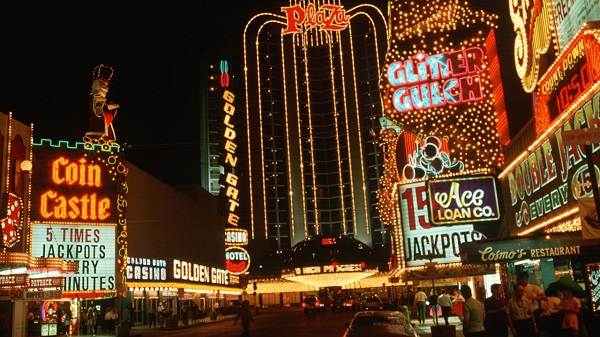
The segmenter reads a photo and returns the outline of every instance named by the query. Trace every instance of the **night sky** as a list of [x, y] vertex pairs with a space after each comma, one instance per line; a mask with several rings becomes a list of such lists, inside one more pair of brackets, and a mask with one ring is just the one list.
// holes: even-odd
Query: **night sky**
[[[290, 4], [285, 0], [164, 2], [151, 8], [150, 2], [142, 6], [125, 1], [106, 2], [8, 0], [0, 3], [0, 112], [12, 112], [15, 119], [28, 124], [34, 123], [34, 139], [48, 138], [58, 140], [80, 141], [85, 133], [88, 120], [88, 101], [92, 80], [92, 68], [101, 62], [116, 69], [106, 98], [121, 105], [114, 124], [118, 143], [130, 145], [125, 154], [131, 162], [169, 184], [200, 183], [199, 142], [200, 114], [200, 86], [204, 55], [208, 52], [222, 49], [224, 44], [234, 43], [241, 38], [243, 26], [254, 14]], [[531, 116], [530, 96], [525, 95], [515, 73], [512, 52], [514, 34], [508, 14], [508, 1], [476, 0], [471, 3], [490, 12], [502, 15], [498, 37], [505, 89], [511, 130], [512, 136]], [[341, 2], [348, 8], [353, 7], [352, 2]], [[213, 6], [224, 6], [216, 11]]]

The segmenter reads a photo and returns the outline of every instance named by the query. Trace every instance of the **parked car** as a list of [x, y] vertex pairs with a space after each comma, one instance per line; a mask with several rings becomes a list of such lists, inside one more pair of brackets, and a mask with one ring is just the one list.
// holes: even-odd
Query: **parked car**
[[318, 298], [313, 296], [307, 296], [303, 301], [301, 305], [304, 311], [304, 313], [313, 312], [323, 312], [327, 309], [325, 309], [325, 304], [321, 302], [320, 302]]
[[362, 310], [381, 310], [383, 309], [383, 305], [381, 301], [378, 297], [367, 297], [369, 298], [364, 298], [362, 302]]
[[346, 324], [346, 330], [343, 337], [371, 337], [375, 336], [380, 337], [419, 337], [416, 331], [405, 316], [400, 311], [384, 310], [378, 310], [376, 311], [362, 311], [355, 314], [351, 322]]

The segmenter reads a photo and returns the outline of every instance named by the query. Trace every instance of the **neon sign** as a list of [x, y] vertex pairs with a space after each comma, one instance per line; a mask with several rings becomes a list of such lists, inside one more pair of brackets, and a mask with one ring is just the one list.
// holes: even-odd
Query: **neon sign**
[[[578, 110], [564, 123], [509, 172], [503, 182], [504, 188], [510, 195], [510, 210], [513, 216], [508, 219], [515, 226], [508, 229], [513, 231], [517, 228], [534, 225], [547, 219], [550, 214], [556, 214], [563, 211], [565, 205], [575, 205], [577, 196], [584, 198], [592, 195], [592, 188], [583, 184], [589, 182], [590, 174], [585, 158], [584, 145], [570, 146], [564, 145], [563, 131], [578, 129], [585, 125], [594, 130], [600, 128], [600, 120], [598, 116], [600, 109], [600, 92], [598, 92]], [[593, 143], [592, 148], [593, 153], [600, 151], [600, 145]], [[596, 175], [600, 171], [596, 166]]]
[[460, 262], [460, 255], [459, 248], [462, 243], [481, 240], [487, 238], [482, 233], [475, 231], [473, 224], [460, 224], [452, 226], [432, 226], [429, 217], [427, 190], [424, 182], [418, 182], [407, 184], [399, 185], [398, 191], [402, 222], [402, 230], [404, 241], [404, 256], [407, 267], [424, 266], [427, 261], [426, 256], [437, 256], [430, 261], [441, 263], [453, 263]]
[[302, 25], [308, 30], [318, 27], [323, 30], [340, 31], [348, 27], [349, 18], [342, 6], [336, 5], [321, 5], [318, 11], [314, 3], [309, 3], [304, 10], [300, 5], [286, 7], [282, 7], [281, 10], [285, 13], [287, 20], [287, 25], [281, 34], [300, 33]]
[[224, 285], [229, 285], [229, 274], [227, 270], [220, 269], [175, 259], [173, 262], [173, 275], [174, 279], [204, 283]]
[[470, 176], [466, 177], [428, 180], [427, 185], [429, 208], [430, 212], [429, 217], [431, 224], [436, 225], [454, 225], [463, 223], [482, 222], [490, 221], [492, 222], [500, 220], [501, 216], [499, 192], [497, 188], [496, 179], [492, 176]]
[[587, 93], [592, 86], [600, 79], [600, 74], [599, 67], [592, 61], [593, 57], [600, 49], [600, 45], [596, 39], [586, 34], [580, 33], [571, 43], [561, 56], [541, 79], [539, 85], [539, 91], [536, 101], [535, 115], [536, 119], [536, 130], [538, 134], [542, 134], [554, 120], [570, 107], [574, 103]]
[[167, 269], [166, 260], [146, 258], [137, 258], [128, 256], [127, 259], [126, 276], [128, 280], [158, 281], [165, 281], [167, 278]]
[[248, 270], [250, 263], [250, 258], [248, 252], [244, 248], [240, 247], [227, 247], [226, 250], [225, 255], [226, 269], [230, 272], [234, 274], [240, 274]]
[[[36, 172], [31, 176], [32, 181], [31, 216], [32, 220], [43, 221], [94, 222], [117, 223], [122, 215], [118, 208], [118, 171], [117, 166], [121, 164], [116, 153], [109, 148], [97, 151], [64, 149], [56, 146], [33, 146], [33, 164]], [[76, 145], [86, 147], [80, 142]]]
[[449, 105], [456, 105], [464, 102], [479, 101], [484, 99], [480, 74], [486, 69], [484, 49], [477, 47], [471, 47], [465, 49], [434, 55], [430, 55], [420, 52], [408, 60], [397, 61], [389, 64], [387, 71], [387, 79], [392, 89], [392, 105], [396, 111], [403, 113], [414, 110], [421, 110]]
[[244, 229], [232, 228], [228, 228], [226, 229], [225, 230], [225, 244], [228, 245], [244, 245], [248, 244], [248, 231]]
[[542, 65], [541, 56], [548, 52], [552, 39], [551, 1], [510, 1], [509, 9], [511, 18], [516, 35], [514, 48], [515, 64], [518, 76], [521, 80], [524, 90], [529, 93], [535, 90]]

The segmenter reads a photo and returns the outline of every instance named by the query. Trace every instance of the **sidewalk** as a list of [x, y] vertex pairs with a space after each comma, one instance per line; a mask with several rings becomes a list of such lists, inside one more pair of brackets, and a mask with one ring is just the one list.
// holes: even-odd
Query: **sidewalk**
[[[431, 331], [431, 327], [436, 325], [431, 317], [428, 317], [426, 320], [424, 325], [422, 325], [415, 323], [416, 319], [413, 319], [412, 322], [414, 325], [415, 329], [420, 337], [431, 337], [432, 335]], [[457, 316], [449, 316], [449, 324], [456, 327], [456, 337], [464, 337], [462, 329], [462, 324]], [[443, 317], [439, 317], [438, 321], [438, 325], [445, 325], [445, 321], [444, 321]]]
[[[136, 336], [146, 337], [159, 336], [165, 336], [164, 332], [167, 331], [183, 329], [200, 326], [213, 323], [218, 322], [225, 320], [233, 320], [235, 317], [235, 315], [219, 315], [216, 320], [212, 320], [208, 317], [204, 318], [202, 321], [198, 321], [193, 324], [191, 323], [187, 326], [183, 326], [180, 319], [177, 327], [167, 328], [166, 327], [162, 328], [157, 327], [150, 328], [146, 325], [138, 324], [134, 325], [130, 330], [129, 336]], [[115, 334], [107, 334], [106, 332], [100, 331], [101, 332], [95, 335], [98, 337], [115, 337]], [[91, 336], [90, 334], [84, 335], [73, 335], [76, 336]], [[119, 336], [118, 333], [118, 326], [117, 329], [117, 337]]]

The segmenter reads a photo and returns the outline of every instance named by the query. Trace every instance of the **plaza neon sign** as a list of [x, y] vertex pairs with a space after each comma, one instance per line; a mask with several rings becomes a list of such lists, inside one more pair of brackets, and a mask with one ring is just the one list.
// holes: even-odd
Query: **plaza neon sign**
[[349, 18], [342, 6], [336, 5], [321, 5], [317, 11], [317, 9], [314, 3], [309, 3], [305, 9], [298, 5], [286, 7], [282, 7], [281, 10], [285, 13], [287, 21], [286, 27], [282, 32], [282, 34], [296, 33], [301, 33], [302, 24], [307, 30], [318, 27], [322, 30], [340, 31], [348, 27]]
[[480, 74], [486, 69], [485, 59], [485, 51], [479, 47], [471, 47], [465, 49], [433, 55], [420, 52], [408, 60], [397, 61], [390, 64], [386, 70], [388, 83], [391, 87], [391, 100], [394, 110], [400, 113], [416, 110], [420, 110], [464, 103], [484, 99]]

